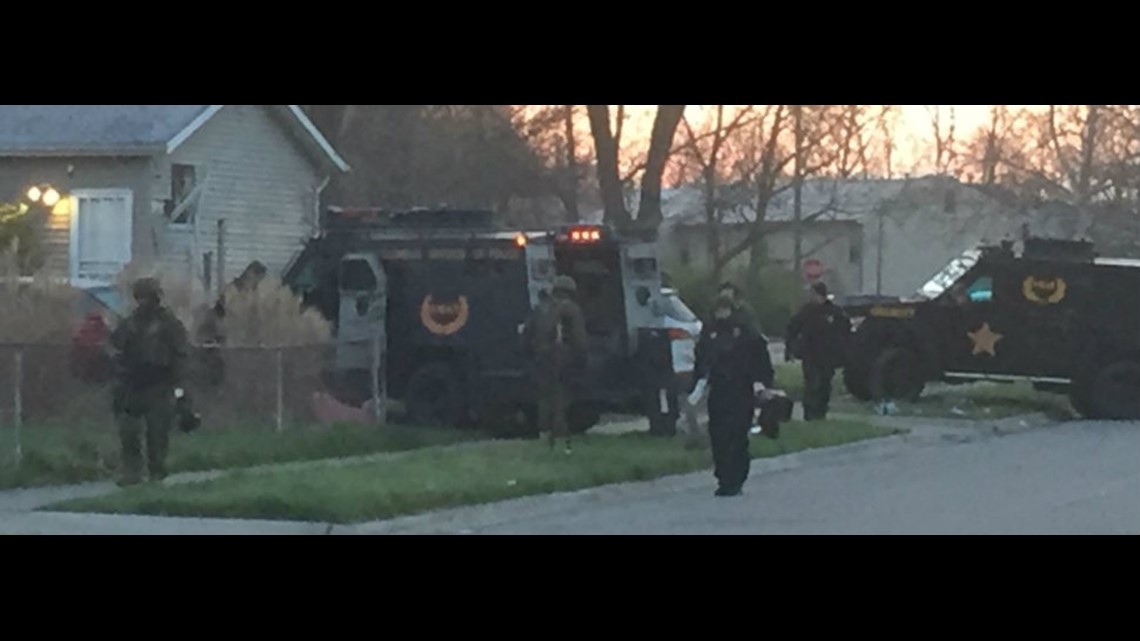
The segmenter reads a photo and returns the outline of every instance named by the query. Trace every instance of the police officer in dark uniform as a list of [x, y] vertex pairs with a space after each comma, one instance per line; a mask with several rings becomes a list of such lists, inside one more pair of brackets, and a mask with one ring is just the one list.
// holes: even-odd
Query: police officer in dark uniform
[[754, 313], [752, 309], [744, 299], [742, 290], [734, 283], [730, 281], [724, 281], [718, 289], [718, 297], [728, 297], [732, 299], [734, 306], [734, 310], [733, 315], [735, 319], [752, 327], [758, 332], [761, 332]]
[[750, 470], [750, 460], [748, 436], [756, 409], [756, 396], [759, 386], [772, 387], [774, 375], [765, 339], [736, 313], [739, 309], [731, 296], [719, 295], [710, 321], [704, 324], [696, 349], [695, 388], [703, 381], [708, 385], [709, 432], [718, 486], [715, 496], [738, 496]]
[[809, 421], [825, 419], [829, 408], [832, 383], [836, 369], [843, 366], [847, 341], [850, 334], [850, 322], [843, 310], [833, 303], [825, 283], [817, 282], [810, 288], [810, 299], [791, 320], [787, 328], [786, 339], [789, 351], [792, 355], [801, 359], [804, 383], [804, 418]]
[[554, 447], [558, 439], [564, 439], [566, 455], [571, 453], [571, 444], [568, 432], [568, 414], [575, 378], [585, 364], [587, 341], [583, 312], [575, 300], [576, 283], [570, 276], [560, 275], [554, 280], [552, 296], [541, 301], [529, 318], [524, 333], [528, 351], [533, 356], [535, 381], [537, 386], [538, 424], [539, 432], [549, 432], [550, 446]]
[[117, 377], [114, 389], [114, 409], [120, 432], [123, 472], [119, 485], [132, 485], [142, 482], [141, 442], [145, 426], [148, 473], [151, 481], [161, 481], [166, 475], [165, 463], [170, 429], [178, 412], [178, 402], [189, 349], [186, 329], [170, 310], [162, 304], [162, 290], [156, 279], [143, 278], [133, 284], [132, 293], [137, 303], [136, 309], [116, 327], [109, 342], [115, 353]]

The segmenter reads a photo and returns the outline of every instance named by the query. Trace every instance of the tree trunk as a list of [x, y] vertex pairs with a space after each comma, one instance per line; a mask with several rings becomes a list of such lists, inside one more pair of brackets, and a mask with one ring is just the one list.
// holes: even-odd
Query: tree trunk
[[627, 227], [632, 220], [625, 207], [621, 182], [618, 174], [617, 147], [610, 128], [608, 105], [587, 105], [587, 112], [595, 145], [599, 186], [602, 193], [605, 222], [618, 227]]
[[716, 214], [715, 191], [715, 172], [706, 167], [703, 171], [705, 198], [705, 217], [707, 236], [707, 252], [709, 264], [712, 268], [715, 279], [719, 281], [723, 265], [720, 260], [720, 247], [719, 224]]
[[1076, 193], [1078, 204], [1083, 207], [1088, 204], [1091, 199], [1091, 186], [1094, 158], [1094, 154], [1098, 132], [1099, 118], [1099, 105], [1089, 105], [1082, 143], [1082, 152], [1081, 163], [1078, 175], [1078, 182]]
[[[646, 164], [641, 184], [641, 198], [638, 211], [638, 223], [647, 226], [659, 226], [663, 218], [661, 207], [661, 189], [663, 174], [672, 146], [674, 136], [684, 112], [685, 105], [659, 105], [654, 121]], [[715, 169], [715, 156], [713, 163]]]
[[578, 201], [578, 181], [579, 173], [576, 155], [577, 149], [573, 119], [574, 113], [574, 105], [565, 105], [564, 127], [567, 144], [567, 170], [568, 178], [565, 190], [564, 203], [568, 222], [575, 223], [581, 220]]

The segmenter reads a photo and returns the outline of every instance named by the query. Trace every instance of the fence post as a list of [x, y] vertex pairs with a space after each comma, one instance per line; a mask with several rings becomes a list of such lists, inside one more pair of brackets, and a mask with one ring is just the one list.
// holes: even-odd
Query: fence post
[[283, 350], [279, 346], [276, 351], [276, 432], [283, 432]]
[[18, 466], [22, 461], [22, 386], [23, 364], [23, 352], [21, 348], [17, 348], [14, 355], [14, 420], [15, 452], [15, 459]]
[[379, 423], [384, 422], [386, 418], [380, 392], [381, 382], [381, 366], [382, 362], [380, 344], [380, 335], [378, 331], [374, 331], [372, 339], [372, 356], [371, 377], [371, 396], [373, 407], [373, 417]]

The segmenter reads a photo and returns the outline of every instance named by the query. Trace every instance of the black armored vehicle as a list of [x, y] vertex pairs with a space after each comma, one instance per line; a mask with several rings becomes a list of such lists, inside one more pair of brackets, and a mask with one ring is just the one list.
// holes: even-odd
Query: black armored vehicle
[[381, 377], [389, 397], [403, 402], [408, 419], [418, 424], [489, 424], [524, 431], [534, 423], [535, 392], [521, 333], [529, 314], [558, 273], [574, 277], [588, 332], [587, 373], [570, 409], [570, 429], [581, 432], [596, 424], [604, 411], [652, 413], [658, 405], [675, 406], [675, 398], [660, 404], [646, 401], [658, 397], [654, 379], [672, 377], [670, 334], [660, 317], [661, 278], [654, 239], [595, 225], [576, 225], [534, 231], [501, 228], [487, 211], [343, 209], [328, 209], [319, 238], [312, 239], [287, 271], [284, 280], [335, 324], [337, 348], [335, 368], [328, 375], [329, 387], [340, 400], [357, 405], [374, 394], [372, 373], [382, 351]]
[[859, 399], [918, 399], [928, 381], [1031, 381], [1038, 390], [1067, 393], [1076, 412], [1087, 418], [1140, 419], [1140, 260], [1098, 257], [1089, 242], [1031, 238], [1016, 246], [1009, 242], [967, 251], [934, 276], [913, 298], [846, 308], [853, 326], [844, 376], [847, 389]]

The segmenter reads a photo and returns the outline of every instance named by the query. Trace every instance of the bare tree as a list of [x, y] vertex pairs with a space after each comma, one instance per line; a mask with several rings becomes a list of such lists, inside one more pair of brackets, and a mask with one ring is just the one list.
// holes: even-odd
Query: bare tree
[[1129, 162], [1129, 138], [1135, 138], [1136, 125], [1127, 117], [1121, 118], [1118, 114], [1127, 113], [1127, 108], [1104, 105], [1050, 105], [1044, 111], [1020, 113], [1025, 129], [1016, 144], [1021, 148], [1019, 157], [1005, 162], [1015, 171], [1017, 181], [1024, 189], [1027, 196], [1041, 196], [1058, 199], [1083, 207], [1094, 201], [1108, 198], [1116, 189], [1117, 181], [1124, 177], [1118, 170]]
[[545, 165], [544, 179], [563, 205], [562, 218], [568, 222], [580, 221], [580, 195], [582, 176], [581, 146], [578, 139], [576, 117], [579, 112], [576, 105], [516, 105], [511, 112], [511, 123]]
[[681, 144], [681, 156], [696, 164], [701, 179], [708, 248], [708, 257], [716, 265], [720, 247], [719, 235], [720, 211], [718, 204], [718, 190], [724, 170], [724, 153], [726, 144], [747, 125], [751, 124], [752, 106], [746, 106], [736, 111], [726, 125], [725, 118], [726, 105], [715, 105], [711, 130], [698, 132], [687, 117], [682, 119], [685, 136]]
[[622, 189], [622, 184], [618, 174], [618, 150], [617, 143], [611, 131], [609, 105], [586, 105], [594, 145], [599, 185], [602, 195], [605, 222], [620, 227], [627, 226], [631, 220], [630, 214], [626, 209]]
[[991, 105], [989, 112], [989, 122], [977, 130], [967, 143], [967, 150], [964, 164], [967, 171], [978, 173], [978, 181], [984, 185], [993, 185], [997, 183], [1002, 171], [1006, 168], [1007, 163], [1015, 161], [1017, 153], [1013, 147], [1016, 143], [1014, 126], [1015, 118], [1006, 105]]
[[566, 154], [567, 178], [563, 187], [560, 191], [566, 208], [567, 219], [571, 222], [576, 222], [580, 220], [580, 214], [578, 202], [578, 186], [580, 178], [577, 156], [577, 145], [574, 121], [575, 105], [564, 105], [563, 121], [566, 144]]
[[954, 106], [950, 106], [948, 110], [948, 119], [944, 114], [942, 105], [931, 105], [926, 107], [931, 119], [934, 150], [934, 167], [937, 174], [946, 175], [951, 173], [956, 164], [957, 154], [955, 135], [956, 131], [956, 122]]
[[661, 209], [661, 189], [663, 173], [673, 147], [673, 142], [678, 125], [684, 115], [685, 105], [659, 105], [655, 116], [646, 163], [641, 182], [641, 198], [638, 210], [638, 221], [641, 225], [657, 227], [662, 221], [663, 217]]

